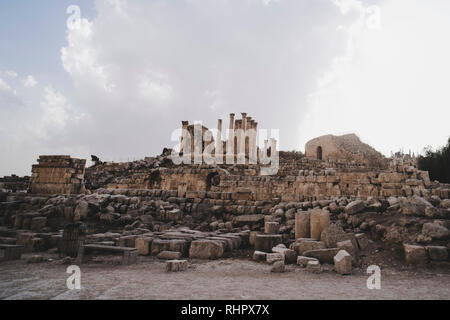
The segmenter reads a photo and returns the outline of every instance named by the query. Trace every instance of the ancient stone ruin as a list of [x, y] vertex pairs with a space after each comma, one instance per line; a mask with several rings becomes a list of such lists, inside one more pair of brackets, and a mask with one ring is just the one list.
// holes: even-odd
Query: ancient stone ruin
[[[339, 274], [351, 274], [353, 268], [383, 261], [385, 254], [411, 265], [448, 264], [450, 243], [450, 185], [430, 181], [428, 173], [417, 169], [414, 158], [406, 156], [385, 157], [353, 135], [337, 137], [329, 135], [310, 140], [305, 147], [306, 153], [277, 151], [275, 143], [259, 149], [248, 135], [242, 148], [247, 159], [244, 164], [226, 162], [210, 164], [182, 163], [178, 165], [172, 161], [172, 150], [166, 149], [163, 154], [137, 161], [119, 163], [96, 161], [94, 165], [85, 169], [85, 161], [67, 156], [40, 156], [37, 165], [33, 165], [28, 193], [4, 192], [0, 194], [0, 238], [4, 259], [17, 258], [18, 247], [23, 252], [56, 251], [63, 257], [85, 263], [89, 257], [104, 254], [119, 255], [122, 264], [136, 263], [138, 256], [150, 255], [167, 261], [167, 271], [183, 271], [198, 259], [216, 259], [233, 256], [246, 257], [269, 264], [272, 272], [284, 272], [287, 264], [294, 264], [316, 274], [330, 267]], [[211, 145], [212, 154], [222, 154], [227, 142], [232, 141], [234, 161], [239, 155], [235, 138], [237, 128], [244, 130], [257, 129], [257, 123], [244, 113], [238, 121], [231, 113], [227, 140], [218, 135], [215, 140], [201, 140], [202, 152]], [[258, 156], [264, 153], [279, 154], [279, 168], [274, 175], [260, 175], [264, 164], [248, 162], [252, 148], [258, 149]], [[180, 154], [195, 150], [195, 146], [182, 134]], [[195, 126], [183, 120], [182, 128], [194, 135]], [[203, 135], [210, 129], [198, 126]], [[222, 130], [222, 120], [218, 121], [218, 131]]]

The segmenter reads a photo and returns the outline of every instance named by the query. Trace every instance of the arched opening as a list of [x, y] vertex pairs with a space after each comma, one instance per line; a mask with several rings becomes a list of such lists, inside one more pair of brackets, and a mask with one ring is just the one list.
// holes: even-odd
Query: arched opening
[[323, 147], [319, 146], [317, 148], [317, 158], [318, 160], [322, 160], [322, 148]]
[[220, 177], [218, 173], [216, 172], [211, 172], [213, 173], [209, 173], [206, 179], [206, 191], [210, 191], [212, 186], [216, 186], [215, 187], [219, 186], [220, 182]]
[[148, 188], [151, 189], [160, 189], [162, 180], [161, 175], [159, 170], [154, 170], [150, 175], [147, 181]]

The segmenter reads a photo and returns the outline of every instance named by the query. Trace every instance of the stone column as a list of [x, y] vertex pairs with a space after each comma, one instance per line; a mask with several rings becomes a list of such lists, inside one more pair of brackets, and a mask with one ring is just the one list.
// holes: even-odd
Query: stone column
[[230, 119], [229, 126], [228, 139], [226, 145], [226, 163], [229, 164], [233, 164], [234, 162], [234, 125], [235, 121], [234, 118], [235, 114], [234, 113], [230, 113]]
[[180, 153], [184, 153], [185, 150], [187, 146], [186, 147], [186, 142], [187, 128], [189, 124], [189, 122], [187, 121], [182, 121], [182, 133], [181, 140]]
[[222, 132], [222, 119], [218, 119], [217, 134], [216, 140], [215, 155], [215, 160], [216, 164], [222, 164], [223, 162], [223, 151]]

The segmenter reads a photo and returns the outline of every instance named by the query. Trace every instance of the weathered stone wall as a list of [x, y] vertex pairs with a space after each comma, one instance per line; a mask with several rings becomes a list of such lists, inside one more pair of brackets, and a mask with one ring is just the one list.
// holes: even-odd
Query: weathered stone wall
[[37, 160], [39, 164], [32, 166], [32, 174], [30, 182], [30, 192], [37, 194], [76, 194], [84, 192], [84, 173], [86, 160], [82, 159], [76, 159], [69, 156], [62, 155], [60, 156], [40, 156], [38, 160]]

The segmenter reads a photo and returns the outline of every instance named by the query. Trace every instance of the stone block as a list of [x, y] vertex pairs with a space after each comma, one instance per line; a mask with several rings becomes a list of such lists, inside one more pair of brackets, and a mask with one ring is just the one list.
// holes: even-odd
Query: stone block
[[149, 255], [151, 252], [151, 247], [152, 241], [153, 239], [149, 237], [137, 237], [135, 241], [135, 247], [137, 250], [139, 255]]
[[303, 255], [306, 252], [312, 250], [325, 249], [326, 247], [324, 242], [312, 239], [311, 239], [299, 238], [301, 239], [297, 239], [297, 241], [294, 247], [297, 251], [299, 255]]
[[266, 256], [266, 262], [269, 264], [271, 264], [275, 262], [276, 261], [283, 261], [284, 264], [284, 258], [283, 254], [279, 253], [267, 253]]
[[265, 261], [266, 261], [266, 257], [267, 253], [255, 250], [252, 257], [254, 261], [260, 262]]
[[255, 250], [266, 252], [270, 253], [271, 252], [273, 247], [274, 247], [282, 242], [282, 236], [280, 235], [257, 234], [255, 237]]
[[357, 200], [350, 202], [345, 208], [345, 212], [348, 214], [355, 214], [360, 212], [364, 210], [366, 206], [365, 202], [361, 200]]
[[306, 211], [300, 211], [295, 214], [295, 239], [302, 238], [309, 238], [310, 236], [310, 212]]
[[333, 263], [333, 259], [340, 249], [336, 248], [329, 248], [325, 249], [321, 249], [306, 251], [303, 255], [308, 257], [312, 257], [317, 259], [322, 263]]
[[208, 259], [217, 259], [221, 257], [224, 253], [224, 249], [223, 245], [220, 241], [214, 240], [196, 240], [191, 243], [189, 254], [189, 258]]
[[276, 261], [275, 263], [274, 261], [272, 268], [271, 267], [271, 272], [276, 273], [281, 273], [285, 272], [285, 265], [283, 261]]
[[297, 255], [297, 254], [294, 250], [286, 248], [280, 247], [281, 246], [277, 246], [273, 248], [272, 247], [272, 252], [282, 254], [284, 258], [284, 262], [287, 264], [292, 264], [296, 263]]
[[315, 258], [314, 258], [303, 256], [298, 256], [297, 259], [297, 265], [298, 265], [303, 268], [306, 267], [308, 262], [311, 261], [319, 261]]
[[321, 273], [321, 266], [319, 262], [320, 261], [315, 260], [315, 261], [312, 260], [307, 262], [306, 269], [308, 272], [315, 273]]
[[330, 224], [330, 216], [329, 212], [324, 210], [318, 209], [313, 209], [310, 213], [310, 230], [311, 238], [316, 239], [320, 239], [322, 231], [326, 229]]
[[336, 272], [343, 275], [347, 274], [351, 274], [352, 270], [352, 256], [345, 250], [340, 250], [336, 255], [334, 258], [334, 264]]
[[279, 223], [277, 222], [265, 222], [265, 233], [268, 234], [277, 234], [279, 231]]
[[181, 258], [181, 253], [177, 251], [161, 251], [157, 256], [157, 258], [165, 260], [177, 260]]
[[425, 247], [428, 253], [430, 260], [435, 261], [444, 261], [448, 260], [448, 248], [444, 246], [427, 246]]
[[166, 271], [169, 272], [176, 272], [183, 271], [187, 270], [188, 266], [188, 261], [186, 260], [170, 260], [166, 261]]
[[405, 258], [406, 263], [410, 265], [422, 265], [427, 263], [428, 261], [428, 256], [426, 250], [423, 246], [413, 245], [403, 244], [404, 248]]

